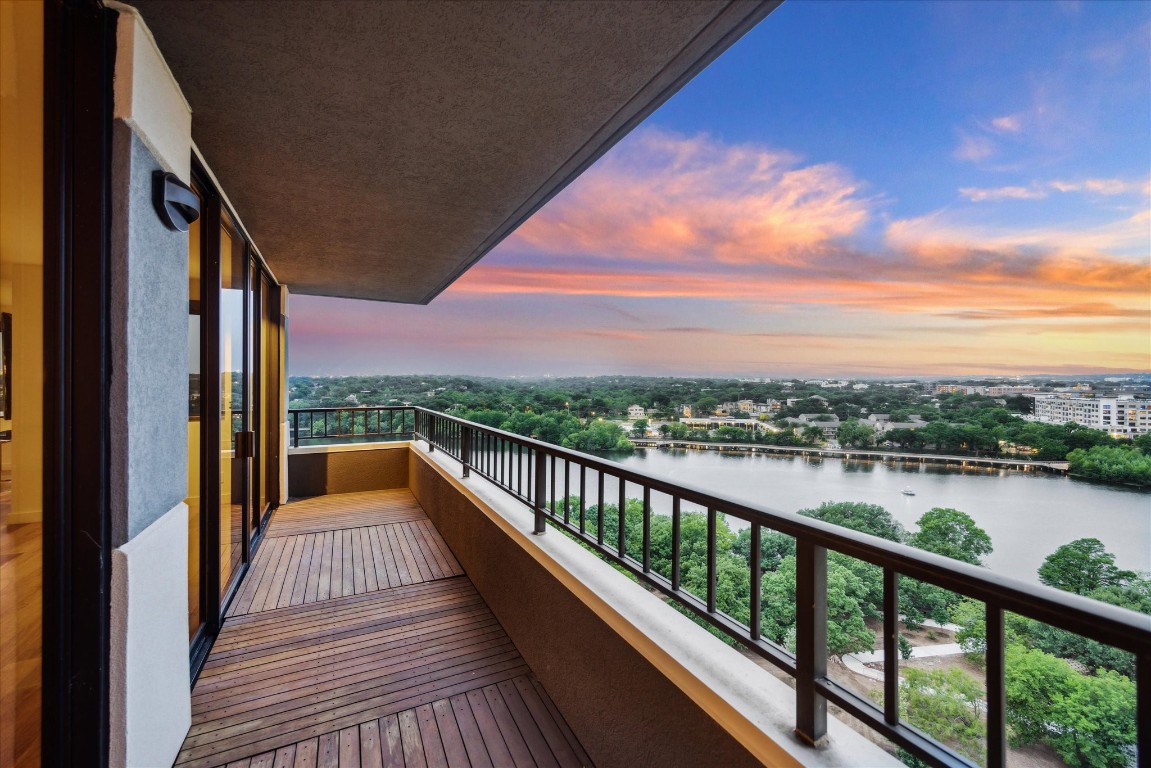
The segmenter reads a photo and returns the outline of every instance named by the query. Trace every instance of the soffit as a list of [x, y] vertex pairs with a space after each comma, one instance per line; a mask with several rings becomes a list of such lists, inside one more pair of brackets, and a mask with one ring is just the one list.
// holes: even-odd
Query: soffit
[[131, 0], [152, 32], [193, 110], [193, 138], [278, 279], [297, 293], [417, 303], [431, 300], [777, 4], [774, 0], [609, 0], [602, 2], [505, 2], [411, 3], [361, 1]]

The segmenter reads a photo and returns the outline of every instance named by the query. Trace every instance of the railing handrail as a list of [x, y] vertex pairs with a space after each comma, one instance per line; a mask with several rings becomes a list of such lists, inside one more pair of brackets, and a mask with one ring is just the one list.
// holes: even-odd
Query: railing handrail
[[[795, 656], [760, 635], [758, 585], [752, 588], [752, 628], [719, 611], [714, 604], [714, 517], [721, 512], [751, 524], [753, 551], [758, 549], [762, 527], [795, 538], [797, 550], [797, 633], [802, 628], [809, 640], [813, 626], [826, 619], [826, 551], [836, 551], [884, 569], [885, 657], [897, 664], [895, 641], [898, 617], [898, 576], [915, 578], [985, 603], [987, 621], [988, 763], [995, 767], [1005, 761], [1004, 700], [1004, 611], [1009, 611], [1135, 654], [1136, 664], [1138, 744], [1143, 762], [1151, 749], [1151, 618], [1141, 613], [1043, 585], [997, 574], [985, 568], [800, 515], [725, 498], [691, 484], [669, 481], [629, 469], [620, 463], [417, 406], [357, 406], [305, 411], [401, 410], [414, 412], [413, 436], [461, 461], [465, 478], [472, 469], [535, 510], [535, 532], [543, 533], [545, 516], [669, 596], [796, 677], [798, 733], [806, 739], [818, 739], [824, 731], [824, 699], [834, 701], [857, 718], [937, 765], [971, 765], [965, 758], [949, 751], [905, 723], [892, 708], [898, 696], [898, 676], [885, 681], [885, 706], [881, 709], [827, 677], [819, 648], [825, 648], [826, 631], [808, 647], [798, 642]], [[709, 595], [707, 601], [679, 586], [677, 564], [670, 579], [650, 569], [648, 559], [650, 495], [653, 491], [671, 496], [675, 516], [679, 516], [681, 500], [707, 510], [709, 519]], [[557, 491], [556, 460], [579, 467], [581, 488], [586, 471], [598, 472], [597, 535], [583, 531], [585, 507], [581, 498], [579, 527], [568, 520], [566, 502], [563, 519], [558, 517], [554, 499], [548, 500], [546, 462], [550, 457], [552, 495]], [[644, 496], [644, 550], [642, 563], [624, 545], [623, 525], [626, 483], [641, 486]], [[517, 447], [514, 483], [509, 456], [506, 476], [495, 477], [476, 466], [473, 453], [477, 435], [504, 451], [504, 445]], [[619, 482], [619, 543], [603, 540], [604, 476]], [[673, 563], [678, 563], [678, 540], [673, 532]]]
[[632, 470], [620, 463], [416, 406], [416, 410], [559, 457], [647, 486], [652, 490], [680, 497], [702, 507], [716, 507], [748, 522], [758, 522], [763, 527], [817, 544], [881, 567], [891, 567], [901, 573], [981, 600], [999, 603], [1007, 610], [1057, 625], [1079, 634], [1106, 635], [1100, 641], [1134, 653], [1151, 653], [1151, 618], [1141, 613], [1041, 584], [1033, 584], [1017, 578], [996, 574], [985, 568], [808, 517], [732, 500], [687, 483], [669, 481]]
[[905, 575], [987, 602], [994, 602], [1011, 611], [1080, 634], [1089, 634], [1102, 642], [1136, 654], [1151, 652], [1151, 618], [1143, 614], [1052, 587], [994, 573], [988, 569], [812, 518], [725, 498], [689, 483], [674, 482], [638, 472], [610, 459], [606, 459], [418, 406], [359, 406], [349, 407], [290, 409], [294, 411], [408, 410], [424, 413], [595, 469], [669, 495], [678, 496], [701, 507], [715, 507], [744, 520], [831, 549], [881, 567], [890, 567]]

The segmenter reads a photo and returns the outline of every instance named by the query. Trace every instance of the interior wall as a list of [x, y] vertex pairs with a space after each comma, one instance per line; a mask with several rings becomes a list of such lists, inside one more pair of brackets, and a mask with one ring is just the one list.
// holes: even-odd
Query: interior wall
[[0, 251], [4, 265], [0, 270], [0, 311], [12, 314], [11, 413], [4, 413], [0, 430], [11, 430], [11, 442], [0, 444], [0, 469], [11, 470], [15, 478], [6, 523], [40, 522], [42, 518], [43, 402], [43, 200], [42, 172], [43, 160], [43, 67], [42, 10], [19, 3], [5, 2], [2, 11], [4, 15], [0, 85], [5, 107], [0, 113], [0, 137]]

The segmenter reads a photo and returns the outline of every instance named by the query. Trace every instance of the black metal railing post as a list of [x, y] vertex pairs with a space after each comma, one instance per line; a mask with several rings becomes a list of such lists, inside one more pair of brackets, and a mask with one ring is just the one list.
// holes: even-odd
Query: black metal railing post
[[883, 574], [883, 615], [884, 627], [883, 642], [884, 664], [884, 716], [887, 723], [895, 725], [899, 721], [899, 574], [891, 568], [885, 568]]
[[546, 531], [545, 509], [546, 505], [546, 455], [537, 447], [534, 451], [535, 468], [534, 509], [535, 517], [533, 533], [537, 535], [543, 535]]
[[469, 427], [463, 427], [461, 431], [461, 453], [462, 477], [467, 479], [470, 475], [472, 447], [472, 429]]
[[818, 692], [817, 684], [826, 678], [827, 656], [827, 549], [800, 539], [796, 544], [796, 693], [797, 718], [796, 733], [800, 739], [813, 746], [820, 744], [827, 731], [827, 700]]
[[299, 412], [290, 412], [291, 422], [291, 438], [290, 443], [292, 447], [299, 447]]
[[761, 615], [762, 601], [761, 594], [762, 538], [761, 525], [753, 522], [751, 528], [749, 561], [750, 593], [749, 620], [750, 636], [752, 640], [759, 640], [761, 635]]
[[1137, 655], [1136, 666], [1136, 715], [1137, 731], [1136, 736], [1137, 764], [1142, 768], [1146, 768], [1151, 765], [1151, 652]]
[[1001, 607], [987, 603], [985, 615], [985, 633], [986, 695], [987, 707], [986, 722], [987, 768], [1002, 768], [1006, 765], [1007, 753], [1007, 743], [1005, 729], [1006, 706], [1005, 631], [1004, 612]]

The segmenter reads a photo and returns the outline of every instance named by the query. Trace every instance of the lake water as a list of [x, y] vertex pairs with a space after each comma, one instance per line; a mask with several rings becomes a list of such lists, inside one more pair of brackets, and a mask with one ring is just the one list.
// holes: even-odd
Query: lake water
[[[933, 507], [952, 507], [967, 513], [991, 536], [995, 549], [985, 562], [992, 570], [1037, 583], [1036, 571], [1046, 556], [1065, 543], [1088, 536], [1101, 540], [1122, 568], [1151, 572], [1151, 492], [1099, 485], [1050, 474], [986, 469], [965, 470], [937, 465], [877, 463], [851, 460], [769, 456], [674, 449], [638, 449], [634, 454], [615, 460], [636, 471], [703, 488], [715, 494], [790, 513], [826, 502], [855, 501], [880, 504], [911, 531], [920, 516]], [[916, 495], [906, 497], [900, 491], [909, 486]]]

